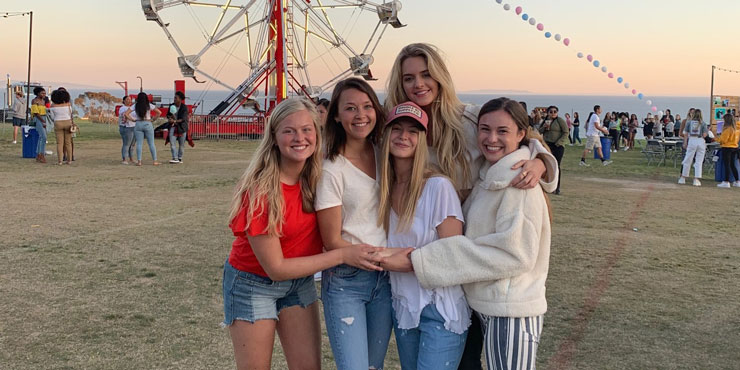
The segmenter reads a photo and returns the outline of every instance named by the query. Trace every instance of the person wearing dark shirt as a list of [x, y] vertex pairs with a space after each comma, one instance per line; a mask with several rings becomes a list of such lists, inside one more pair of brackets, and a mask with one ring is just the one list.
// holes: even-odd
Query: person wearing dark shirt
[[[188, 127], [188, 108], [186, 104], [184, 104], [185, 96], [181, 91], [176, 91], [174, 98], [174, 102], [172, 106], [170, 106], [170, 111], [167, 116], [170, 126], [169, 135], [169, 139], [172, 157], [169, 163], [176, 164], [184, 163], [182, 161]], [[177, 150], [175, 145], [177, 142]]]

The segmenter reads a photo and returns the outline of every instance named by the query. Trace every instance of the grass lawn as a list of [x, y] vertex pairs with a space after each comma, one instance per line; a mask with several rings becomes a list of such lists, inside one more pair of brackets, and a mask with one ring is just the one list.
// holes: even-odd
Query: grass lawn
[[[120, 140], [116, 127], [81, 122], [81, 136], [75, 140], [77, 161], [70, 166], [56, 166], [56, 153], [45, 166], [21, 157], [21, 144], [11, 144], [12, 128], [8, 123], [0, 126], [0, 231], [0, 369], [215, 369], [234, 368], [229, 334], [218, 326], [223, 316], [221, 286], [222, 266], [233, 240], [227, 227], [227, 208], [235, 182], [246, 167], [256, 142], [199, 141], [185, 152], [185, 164], [154, 167], [145, 145], [143, 167], [120, 165]], [[581, 147], [566, 147], [561, 196], [551, 196], [554, 216], [548, 295], [549, 307], [538, 354], [539, 369], [735, 369], [740, 362], [740, 294], [740, 233], [737, 229], [740, 189], [718, 189], [707, 174], [702, 188], [676, 184], [678, 170], [672, 166], [647, 166], [639, 151], [612, 153], [613, 164], [605, 168], [591, 158], [591, 167], [578, 167]], [[323, 336], [323, 368], [335, 368], [326, 335]], [[386, 363], [388, 369], [399, 368], [393, 342]], [[169, 160], [169, 149], [157, 141], [160, 162]], [[277, 343], [272, 367], [285, 368]], [[47, 149], [56, 152], [55, 140], [51, 137]]]

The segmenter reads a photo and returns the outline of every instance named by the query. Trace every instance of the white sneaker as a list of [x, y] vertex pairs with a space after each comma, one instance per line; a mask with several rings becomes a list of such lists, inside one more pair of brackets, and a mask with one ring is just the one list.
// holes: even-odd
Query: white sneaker
[[172, 164], [176, 164], [181, 163], [176, 159], [172, 159], [168, 161], [170, 162], [168, 163]]
[[16, 144], [17, 144], [17, 141], [15, 140], [11, 143]]
[[701, 187], [701, 183], [699, 179], [697, 178], [696, 177], [693, 181], [693, 186]]
[[582, 166], [586, 167], [590, 167], [590, 164], [589, 164], [584, 161], [580, 161], [579, 165]]
[[612, 162], [611, 160], [607, 160], [602, 163], [604, 165], [602, 166], [607, 166], [611, 164]]
[[740, 187], [740, 181], [736, 181], [732, 183], [732, 186], [736, 187]]
[[47, 155], [51, 155], [54, 153], [51, 151], [47, 151], [49, 150], [45, 151], [45, 154]]
[[721, 182], [722, 183], [717, 184], [717, 187], [722, 188], [730, 188], [731, 186], [729, 182], [725, 181]]
[[178, 164], [183, 164], [183, 161], [180, 157], [178, 160]]
[[686, 178], [683, 177], [679, 178], [678, 183], [679, 184], [685, 184], [686, 182], [685, 183], [685, 179]]

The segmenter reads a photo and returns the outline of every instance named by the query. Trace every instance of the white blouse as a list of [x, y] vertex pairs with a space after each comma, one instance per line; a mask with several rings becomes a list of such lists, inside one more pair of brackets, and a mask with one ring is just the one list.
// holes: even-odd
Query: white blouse
[[[390, 276], [393, 299], [393, 306], [399, 328], [404, 329], [418, 328], [422, 310], [429, 304], [435, 304], [436, 309], [445, 320], [445, 329], [458, 334], [463, 334], [470, 324], [471, 311], [466, 301], [462, 287], [458, 285], [428, 290], [421, 287], [414, 273], [390, 272]], [[451, 181], [445, 177], [432, 177], [427, 180], [417, 205], [415, 215], [409, 229], [403, 232], [397, 232], [399, 219], [395, 212], [391, 210], [389, 226], [388, 247], [405, 248], [409, 247], [420, 248], [427, 244], [439, 239], [436, 228], [448, 217], [453, 217], [464, 222], [463, 214], [458, 196]]]

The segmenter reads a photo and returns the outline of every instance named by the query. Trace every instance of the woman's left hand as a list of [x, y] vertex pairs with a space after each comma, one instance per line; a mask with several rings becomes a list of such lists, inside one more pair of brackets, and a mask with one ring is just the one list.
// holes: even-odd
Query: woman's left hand
[[395, 253], [388, 257], [383, 258], [380, 265], [385, 270], [393, 271], [398, 272], [412, 272], [414, 271], [412, 263], [409, 255], [414, 251], [414, 248], [404, 248]]
[[521, 168], [522, 170], [510, 183], [511, 186], [520, 189], [531, 189], [535, 187], [546, 171], [546, 168], [543, 161], [538, 158], [530, 160], [521, 160], [511, 167], [512, 171]]

